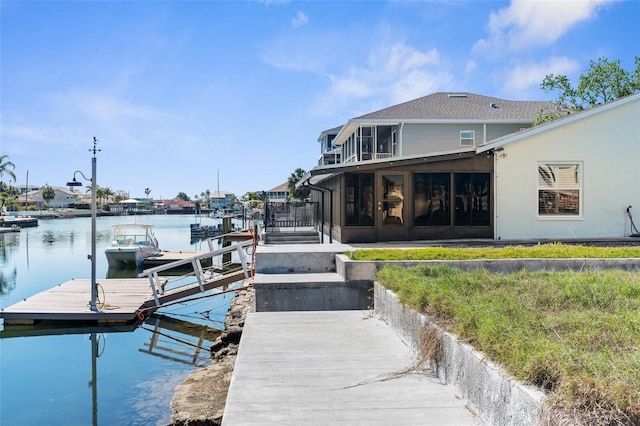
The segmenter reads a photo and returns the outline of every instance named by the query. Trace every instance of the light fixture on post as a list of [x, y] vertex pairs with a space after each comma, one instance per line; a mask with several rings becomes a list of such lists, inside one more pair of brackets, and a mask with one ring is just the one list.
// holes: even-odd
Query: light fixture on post
[[67, 186], [72, 187], [82, 186], [82, 183], [76, 180], [76, 174], [80, 174], [85, 180], [91, 182], [91, 216], [92, 220], [91, 225], [91, 253], [88, 257], [91, 261], [91, 292], [90, 309], [93, 311], [97, 311], [96, 298], [97, 294], [96, 271], [96, 218], [97, 214], [96, 195], [96, 153], [101, 150], [96, 148], [98, 140], [95, 136], [93, 139], [93, 147], [88, 151], [93, 153], [92, 160], [92, 175], [90, 179], [85, 176], [81, 171], [75, 171], [71, 182], [67, 182]]

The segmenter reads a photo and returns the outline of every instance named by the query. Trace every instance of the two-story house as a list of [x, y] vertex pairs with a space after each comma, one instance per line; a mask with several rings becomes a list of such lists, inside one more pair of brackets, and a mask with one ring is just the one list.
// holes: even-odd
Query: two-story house
[[313, 196], [316, 201], [322, 201], [323, 232], [341, 243], [447, 238], [490, 238], [494, 236], [493, 150], [478, 155], [475, 148], [489, 141], [530, 127], [540, 110], [552, 107], [549, 103], [537, 101], [511, 101], [468, 93], [452, 93], [440, 92], [351, 119], [343, 126], [323, 132], [318, 140], [324, 144], [319, 165], [313, 168], [302, 183], [314, 189]]
[[[22, 205], [30, 204], [31, 205], [35, 204], [38, 208], [42, 209], [47, 203], [50, 208], [63, 208], [68, 207], [73, 204], [82, 201], [85, 196], [77, 191], [73, 191], [64, 187], [52, 187], [56, 196], [48, 201], [43, 198], [43, 187], [38, 187], [34, 190], [35, 186], [29, 186], [30, 191], [21, 193], [18, 198], [18, 203]], [[88, 201], [90, 204], [90, 196]]]

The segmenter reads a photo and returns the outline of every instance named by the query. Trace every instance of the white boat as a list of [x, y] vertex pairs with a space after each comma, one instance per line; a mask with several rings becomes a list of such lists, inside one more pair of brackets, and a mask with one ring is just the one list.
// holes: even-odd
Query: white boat
[[138, 266], [142, 264], [144, 258], [158, 254], [160, 250], [151, 225], [137, 224], [120, 224], [114, 226], [114, 234], [110, 245], [104, 250], [107, 258], [109, 267]]

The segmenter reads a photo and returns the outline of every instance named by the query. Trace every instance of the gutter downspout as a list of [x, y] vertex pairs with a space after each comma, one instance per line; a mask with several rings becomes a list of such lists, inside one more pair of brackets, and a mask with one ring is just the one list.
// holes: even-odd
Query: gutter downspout
[[[322, 210], [321, 214], [322, 228], [324, 227], [325, 218], [324, 215], [324, 199], [325, 191], [328, 191], [330, 196], [330, 208], [329, 231], [329, 243], [332, 243], [333, 217], [333, 190], [328, 188], [321, 187], [305, 182], [302, 186], [308, 187], [313, 190], [320, 191], [322, 196], [321, 198]], [[321, 234], [321, 243], [324, 243], [324, 233], [322, 229]]]
[[483, 144], [486, 144], [487, 142], [487, 122], [483, 123]]
[[399, 146], [398, 148], [399, 152], [399, 156], [402, 157], [403, 153], [403, 133], [405, 122], [401, 122], [400, 125], [399, 138], [398, 142]]

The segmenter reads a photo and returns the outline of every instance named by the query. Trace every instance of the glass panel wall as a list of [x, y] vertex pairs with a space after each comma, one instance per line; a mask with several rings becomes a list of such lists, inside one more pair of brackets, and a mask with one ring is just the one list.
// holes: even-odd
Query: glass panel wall
[[345, 176], [345, 214], [347, 226], [372, 226], [374, 223], [374, 194], [373, 190], [374, 180], [374, 174], [370, 173], [358, 174], [350, 174], [348, 172]]
[[446, 226], [451, 224], [451, 211], [450, 207], [451, 191], [451, 173], [414, 173], [414, 226]]
[[454, 224], [458, 226], [490, 226], [490, 173], [454, 173], [455, 200], [455, 220]]

